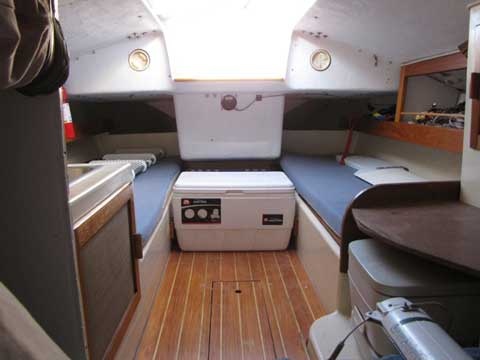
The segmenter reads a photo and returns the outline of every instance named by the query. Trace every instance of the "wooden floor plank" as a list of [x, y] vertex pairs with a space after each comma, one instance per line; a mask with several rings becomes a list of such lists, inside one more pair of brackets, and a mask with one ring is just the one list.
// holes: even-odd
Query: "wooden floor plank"
[[308, 334], [311, 323], [316, 319], [313, 310], [308, 301], [300, 283], [299, 282], [294, 269], [291, 265], [288, 253], [276, 253], [274, 256], [281, 276], [285, 284], [287, 292], [294, 310], [294, 311], [305, 341], [308, 337]]
[[236, 280], [235, 275], [235, 265], [234, 261], [235, 253], [231, 252], [227, 252], [223, 253], [220, 253], [221, 264], [220, 265], [220, 279], [216, 280], [223, 281], [234, 281]]
[[137, 359], [274, 359], [284, 357], [292, 359], [307, 359], [306, 342], [309, 327], [317, 317], [323, 315], [323, 310], [317, 299], [307, 276], [294, 251], [277, 252], [221, 253], [186, 253], [172, 252], [137, 353]]
[[302, 265], [298, 256], [296, 252], [292, 250], [288, 251], [289, 260], [297, 278], [299, 283], [302, 288], [306, 298], [314, 314], [314, 318], [317, 319], [327, 314], [323, 307], [318, 298], [305, 270]]
[[175, 359], [176, 355], [182, 320], [186, 304], [188, 300], [187, 294], [190, 288], [191, 278], [193, 273], [194, 253], [183, 253], [178, 272], [177, 280], [174, 285], [169, 306], [166, 310], [166, 314], [161, 328], [157, 337], [155, 350], [153, 359]]
[[295, 359], [308, 359], [308, 354], [306, 348], [306, 340], [303, 335], [291, 301], [288, 289], [281, 274], [276, 260], [275, 253], [262, 253], [261, 257], [266, 275], [268, 279], [269, 285], [274, 301], [274, 305], [277, 310], [277, 315], [286, 349], [287, 357]]
[[136, 354], [136, 359], [152, 359], [155, 350], [156, 340], [164, 317], [166, 313], [166, 308], [170, 292], [176, 279], [180, 262], [181, 253], [177, 252], [172, 252], [169, 257], [169, 258], [163, 279], [153, 305], [152, 310], [143, 333], [142, 339]]
[[241, 311], [244, 315], [243, 328], [244, 343], [243, 341], [245, 359], [259, 359], [268, 360], [276, 358], [272, 335], [270, 331], [270, 327], [266, 308], [259, 281], [254, 281], [249, 283], [247, 282], [243, 283], [241, 301]]
[[190, 294], [183, 325], [178, 344], [177, 358], [189, 360], [194, 359], [198, 359], [202, 350], [200, 345], [202, 332], [206, 327], [208, 333], [208, 323], [205, 314], [205, 303], [207, 294], [210, 295], [210, 284], [207, 283], [208, 261], [208, 253], [197, 253], [193, 267], [193, 273], [190, 288]]
[[261, 253], [253, 253], [248, 255], [249, 262], [254, 278], [261, 280], [260, 286], [261, 292], [263, 296], [267, 311], [267, 315], [269, 320], [270, 330], [274, 345], [275, 352], [277, 356], [287, 358], [287, 351], [278, 312], [273, 294], [271, 290], [270, 281], [264, 269], [264, 264]]

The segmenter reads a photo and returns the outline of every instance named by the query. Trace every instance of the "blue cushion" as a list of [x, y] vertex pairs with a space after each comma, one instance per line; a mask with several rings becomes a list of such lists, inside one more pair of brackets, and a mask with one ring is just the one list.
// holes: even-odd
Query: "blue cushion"
[[328, 225], [333, 230], [340, 236], [343, 218], [349, 205], [358, 193], [365, 189], [369, 188], [371, 185], [354, 176], [355, 169], [345, 166], [339, 164], [333, 156], [315, 156], [293, 155], [289, 154], [283, 156], [281, 160], [281, 167], [294, 184], [298, 193], [322, 218]]
[[160, 160], [154, 165], [149, 168], [146, 172], [138, 174], [135, 179], [133, 184], [135, 211], [137, 233], [141, 234], [145, 245], [152, 234], [164, 211], [171, 188], [181, 169], [179, 161], [175, 159], [167, 158]]

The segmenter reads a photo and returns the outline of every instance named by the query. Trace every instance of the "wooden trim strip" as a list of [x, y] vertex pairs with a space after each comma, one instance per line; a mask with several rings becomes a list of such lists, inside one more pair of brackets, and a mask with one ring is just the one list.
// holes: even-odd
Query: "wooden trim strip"
[[273, 253], [273, 254], [277, 267], [283, 287], [286, 297], [288, 301], [291, 312], [295, 321], [298, 333], [302, 340], [302, 345], [306, 355], [309, 360], [310, 358], [306, 345], [306, 339], [305, 339], [302, 331], [295, 311], [285, 282], [277, 257], [276, 253]]
[[133, 197], [133, 192], [130, 184], [128, 184], [118, 190], [98, 205], [84, 217], [74, 225], [74, 230], [76, 241], [80, 249], [87, 244], [90, 239]]
[[198, 347], [197, 360], [201, 359], [202, 342], [203, 328], [204, 316], [205, 310], [204, 312], [207, 287], [208, 265], [208, 252], [206, 255], [206, 262], [204, 275], [204, 279], [202, 295], [201, 311], [200, 326], [198, 345]]
[[313, 320], [315, 321], [316, 319], [315, 315], [309, 300], [307, 296], [306, 295], [303, 285], [300, 280], [295, 267], [293, 263], [291, 258], [290, 253], [286, 253], [291, 267], [295, 276], [297, 282], [301, 291], [303, 297], [306, 303]]
[[182, 254], [184, 253], [180, 253], [175, 272], [173, 281], [172, 282], [170, 289], [166, 307], [163, 316], [161, 326], [159, 332], [157, 336], [154, 353], [152, 358], [156, 360], [157, 356], [158, 348], [161, 336], [164, 328], [166, 316], [170, 305], [173, 292], [181, 262]]
[[463, 69], [467, 68], [467, 59], [461, 52], [457, 52], [452, 54], [439, 57], [410, 64], [404, 66], [405, 70], [405, 77], [413, 76], [426, 75], [439, 72], [444, 72]]
[[193, 258], [191, 262], [191, 267], [189, 277], [185, 299], [183, 312], [182, 315], [180, 329], [178, 336], [177, 342], [175, 359], [178, 359], [180, 348], [181, 341], [184, 325], [186, 313], [189, 301], [189, 297], [193, 272], [193, 270], [195, 262], [195, 258], [196, 254], [194, 252], [193, 254]]
[[270, 281], [268, 275], [263, 257], [263, 254], [260, 254], [260, 257], [265, 277], [266, 281], [266, 285], [265, 285], [269, 294], [270, 299], [277, 329], [278, 331], [282, 347], [284, 357], [288, 359], [288, 356], [280, 325], [279, 326], [279, 321], [277, 312], [273, 298], [270, 286]]
[[[245, 356], [244, 351], [243, 327], [242, 320], [241, 306], [240, 301], [240, 297], [237, 297], [237, 307], [238, 311], [239, 327], [240, 339], [241, 355], [241, 359], [243, 360]], [[234, 253], [234, 273], [237, 289], [239, 286], [239, 284], [237, 270], [237, 255], [238, 254]]]
[[463, 150], [463, 139], [464, 133], [463, 129], [458, 129], [435, 126], [412, 124], [404, 122], [393, 122], [364, 119], [360, 124], [358, 130], [367, 134], [389, 138], [394, 140], [401, 141], [455, 153], [461, 153]]
[[[260, 339], [261, 340], [263, 356], [264, 360], [267, 360], [266, 356], [265, 341], [264, 337], [263, 336], [263, 329], [261, 323], [259, 309], [258, 301], [257, 299], [255, 282], [252, 282], [252, 288], [254, 297], [254, 301], [256, 309], [257, 324], [259, 329]], [[247, 259], [250, 277], [253, 281], [253, 274], [251, 266], [250, 257], [248, 253], [247, 254]]]
[[[220, 281], [220, 326], [219, 339], [220, 337], [219, 346], [220, 350], [219, 352], [219, 356], [220, 360], [224, 359], [223, 358], [223, 287], [224, 283]], [[221, 262], [220, 265], [221, 267]]]

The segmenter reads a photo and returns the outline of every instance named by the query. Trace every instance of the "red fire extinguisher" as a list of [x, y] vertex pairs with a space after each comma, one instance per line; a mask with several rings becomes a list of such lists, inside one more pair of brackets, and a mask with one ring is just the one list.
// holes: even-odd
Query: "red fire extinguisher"
[[76, 136], [71, 114], [71, 113], [68, 101], [68, 95], [66, 89], [63, 87], [61, 87], [62, 112], [62, 114], [64, 125], [64, 130], [66, 139], [75, 139]]

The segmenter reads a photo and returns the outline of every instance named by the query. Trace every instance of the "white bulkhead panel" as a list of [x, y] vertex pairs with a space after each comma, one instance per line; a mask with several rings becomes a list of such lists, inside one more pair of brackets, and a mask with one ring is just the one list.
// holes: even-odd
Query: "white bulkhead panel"
[[[162, 33], [158, 32], [153, 32], [142, 36], [137, 39], [133, 39], [115, 44], [108, 47], [96, 50], [71, 59], [71, 73], [66, 85], [68, 92], [72, 97], [85, 95], [89, 97], [106, 98], [120, 97], [128, 98], [139, 97], [144, 98], [172, 92], [172, 84], [169, 74], [169, 64]], [[143, 71], [136, 71], [130, 68], [128, 60], [129, 54], [136, 49], [141, 49], [147, 52], [150, 58], [150, 63], [147, 69]]]
[[[174, 96], [174, 100], [181, 158], [185, 160], [216, 159], [271, 159], [280, 157], [284, 104], [284, 97], [280, 96], [264, 98], [254, 103], [247, 109], [243, 111], [226, 111], [221, 108], [221, 99], [224, 94], [180, 94]], [[253, 101], [257, 97], [255, 93], [236, 94], [239, 110]]]

